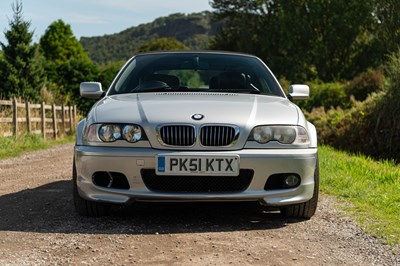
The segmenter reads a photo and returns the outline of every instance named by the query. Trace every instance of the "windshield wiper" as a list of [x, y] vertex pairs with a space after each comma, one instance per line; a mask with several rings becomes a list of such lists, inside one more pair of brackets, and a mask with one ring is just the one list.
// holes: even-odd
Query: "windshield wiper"
[[222, 89], [208, 90], [208, 92], [212, 92], [229, 93], [241, 93], [258, 94], [262, 94], [262, 93], [257, 87], [252, 84], [249, 85], [251, 86], [246, 86], [246, 88], [240, 88]]
[[250, 84], [251, 91], [248, 93], [255, 94], [261, 94], [261, 91], [255, 86], [251, 83]]
[[138, 85], [138, 86], [131, 91], [132, 92], [163, 92], [167, 90], [171, 90], [171, 88], [167, 83], [160, 81], [150, 80]]

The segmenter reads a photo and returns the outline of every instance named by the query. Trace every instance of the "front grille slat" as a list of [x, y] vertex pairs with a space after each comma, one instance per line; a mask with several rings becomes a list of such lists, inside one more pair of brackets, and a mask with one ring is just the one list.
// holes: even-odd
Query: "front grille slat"
[[174, 146], [193, 146], [195, 142], [195, 131], [193, 126], [185, 125], [166, 125], [168, 126], [164, 126], [158, 131], [160, 132], [160, 136], [159, 136], [162, 142], [167, 145]]
[[236, 132], [234, 127], [230, 126], [205, 126], [201, 128], [200, 137], [201, 144], [204, 146], [218, 147], [221, 146], [228, 146], [232, 144], [235, 140], [236, 136]]
[[184, 143], [185, 144], [187, 140], [187, 134], [186, 130], [183, 130], [182, 135], [182, 143]]
[[222, 128], [221, 141], [225, 140], [226, 139], [225, 136], [226, 132], [226, 128], [224, 128], [226, 127]]
[[157, 175], [154, 169], [142, 169], [141, 174], [143, 181], [148, 189], [155, 192], [174, 193], [180, 192], [193, 193], [223, 193], [242, 192], [248, 188], [253, 178], [254, 171], [250, 169], [241, 169], [238, 176], [168, 176], [163, 176]]
[[174, 137], [174, 141], [175, 145], [179, 146], [177, 144], [177, 128], [179, 127], [174, 127], [174, 135], [173, 133]]
[[[218, 139], [216, 135], [216, 129], [218, 129], [214, 126], [212, 127], [213, 131], [212, 129], [213, 133], [212, 137], [213, 135], [213, 138], [214, 142], [215, 140], [214, 144], [216, 144], [216, 143]], [[218, 146], [218, 145], [214, 145], [217, 146]]]

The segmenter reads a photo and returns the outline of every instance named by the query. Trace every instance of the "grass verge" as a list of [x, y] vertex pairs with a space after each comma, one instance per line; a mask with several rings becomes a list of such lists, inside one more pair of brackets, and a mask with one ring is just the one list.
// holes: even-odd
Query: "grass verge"
[[72, 142], [75, 140], [75, 136], [68, 136], [64, 138], [57, 140], [49, 140], [45, 141], [40, 135], [34, 135], [25, 134], [15, 137], [0, 137], [0, 159], [10, 158], [12, 157], [16, 157], [20, 155], [25, 151], [32, 151], [36, 150], [45, 149], [58, 144], [62, 144]]
[[391, 246], [400, 245], [400, 166], [391, 161], [377, 161], [362, 155], [353, 155], [323, 146], [319, 148], [321, 185], [321, 191], [326, 194], [337, 196], [338, 198], [351, 203], [346, 209], [352, 214], [357, 222], [368, 232], [372, 235], [378, 237]]

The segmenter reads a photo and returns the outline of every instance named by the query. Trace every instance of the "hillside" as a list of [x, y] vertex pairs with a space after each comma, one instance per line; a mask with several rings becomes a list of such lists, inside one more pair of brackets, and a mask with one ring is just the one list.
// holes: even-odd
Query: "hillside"
[[210, 37], [216, 34], [218, 23], [211, 23], [211, 17], [212, 13], [207, 11], [199, 13], [195, 13], [187, 15], [179, 13], [173, 14], [166, 17], [161, 17], [150, 23], [143, 24], [129, 28], [119, 33], [108, 35], [93, 37], [82, 37], [80, 41], [84, 48], [88, 53], [91, 59], [97, 63], [101, 64], [114, 61], [126, 60], [135, 54], [142, 45], [153, 39], [164, 37], [172, 37], [182, 42], [187, 46], [193, 49], [203, 49], [207, 47]]

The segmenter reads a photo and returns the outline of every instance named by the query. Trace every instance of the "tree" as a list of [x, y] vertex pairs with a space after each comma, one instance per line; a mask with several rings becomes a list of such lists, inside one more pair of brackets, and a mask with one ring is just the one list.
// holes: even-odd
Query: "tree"
[[57, 65], [56, 71], [58, 75], [59, 80], [56, 81], [57, 87], [56, 85], [57, 94], [61, 95], [64, 103], [76, 104], [81, 112], [85, 113], [88, 111], [95, 101], [86, 99], [80, 97], [79, 87], [81, 82], [86, 81], [90, 81], [97, 80], [99, 76], [99, 71], [97, 66], [89, 60], [75, 59], [73, 58]]
[[70, 25], [66, 24], [61, 20], [58, 20], [49, 25], [44, 34], [40, 39], [40, 47], [42, 52], [46, 59], [55, 63], [61, 63], [66, 61], [72, 58], [84, 60], [88, 60], [89, 58], [87, 54], [84, 50], [82, 46], [73, 34]]
[[376, 3], [375, 12], [377, 23], [377, 28], [376, 26], [377, 34], [377, 39], [379, 42], [380, 46], [386, 54], [390, 54], [398, 51], [400, 47], [400, 17], [398, 14], [398, 10], [400, 10], [400, 1], [396, 0], [377, 0]]
[[189, 50], [189, 48], [181, 42], [177, 40], [174, 38], [159, 38], [151, 41], [139, 48], [139, 52], [159, 51], [162, 50]]
[[242, 0], [215, 0], [210, 2], [215, 11], [214, 20], [221, 22], [218, 34], [211, 42], [210, 49], [217, 50], [224, 50], [242, 52], [253, 54], [258, 56], [268, 63], [269, 66], [277, 73], [284, 75], [285, 66], [280, 71], [281, 65], [280, 60], [286, 57], [281, 51], [282, 44], [280, 40], [280, 27], [278, 18], [280, 8], [279, 1], [266, 0], [262, 1], [250, 0], [252, 1]]
[[[291, 63], [300, 64], [305, 61], [308, 66], [314, 66], [319, 78], [325, 81], [329, 81], [352, 78], [357, 74], [353, 70], [355, 67], [358, 71], [364, 71], [367, 69], [357, 69], [359, 67], [353, 64], [353, 60], [361, 55], [366, 56], [364, 52], [368, 45], [368, 38], [362, 38], [364, 33], [370, 29], [374, 21], [372, 14], [374, 0], [337, 0], [333, 1], [317, 0], [299, 0], [292, 2], [281, 0], [280, 22], [282, 33], [282, 40], [285, 40], [284, 47], [289, 58], [293, 57], [295, 60]], [[368, 64], [374, 64], [370, 60]]]
[[57, 71], [59, 67], [71, 59], [78, 60], [86, 61], [90, 61], [89, 57], [84, 50], [82, 46], [73, 34], [70, 25], [66, 24], [61, 20], [57, 20], [48, 26], [46, 30], [44, 35], [40, 39], [40, 52], [44, 55], [45, 59], [45, 67], [47, 75], [50, 80], [53, 84], [58, 82], [62, 79]]
[[48, 26], [44, 34], [40, 39], [40, 49], [46, 60], [45, 65], [46, 70], [51, 86], [51, 92], [56, 102], [67, 104], [77, 104], [80, 110], [84, 112], [94, 103], [89, 100], [82, 99], [79, 94], [79, 84], [84, 81], [93, 80], [97, 80], [99, 73], [98, 67], [92, 62], [80, 43], [73, 34], [70, 26], [61, 20], [57, 20]]
[[97, 81], [101, 82], [102, 85], [104, 89], [105, 89], [109, 87], [121, 68], [124, 64], [124, 62], [122, 61], [118, 61], [116, 62], [110, 63], [106, 65], [103, 65], [99, 67], [99, 71], [100, 71]]
[[[375, 0], [338, 0], [334, 1], [318, 0], [297, 0], [293, 1], [283, 0], [215, 0], [210, 3], [216, 10], [216, 19], [224, 21], [219, 34], [212, 44], [212, 49], [219, 49], [239, 51], [255, 54], [265, 60], [276, 73], [296, 82], [306, 79], [311, 79], [317, 76], [325, 81], [329, 81], [352, 77], [355, 73], [349, 70], [365, 71], [367, 66], [363, 65], [364, 69], [353, 63], [355, 58], [365, 58], [370, 39], [364, 33], [372, 28], [374, 22], [373, 11]], [[367, 57], [369, 64], [374, 58]]]
[[3, 97], [8, 98], [15, 96], [24, 98], [27, 100], [36, 101], [40, 101], [40, 90], [44, 83], [44, 70], [41, 64], [42, 62], [39, 56], [37, 46], [31, 44], [32, 41], [33, 31], [29, 31], [30, 22], [23, 20], [22, 4], [20, 1], [16, 1], [12, 6], [13, 12], [14, 12], [13, 19], [9, 23], [10, 29], [4, 33], [7, 40], [8, 44], [0, 43], [0, 45], [3, 51], [3, 58], [0, 59], [0, 66], [2, 90]]

